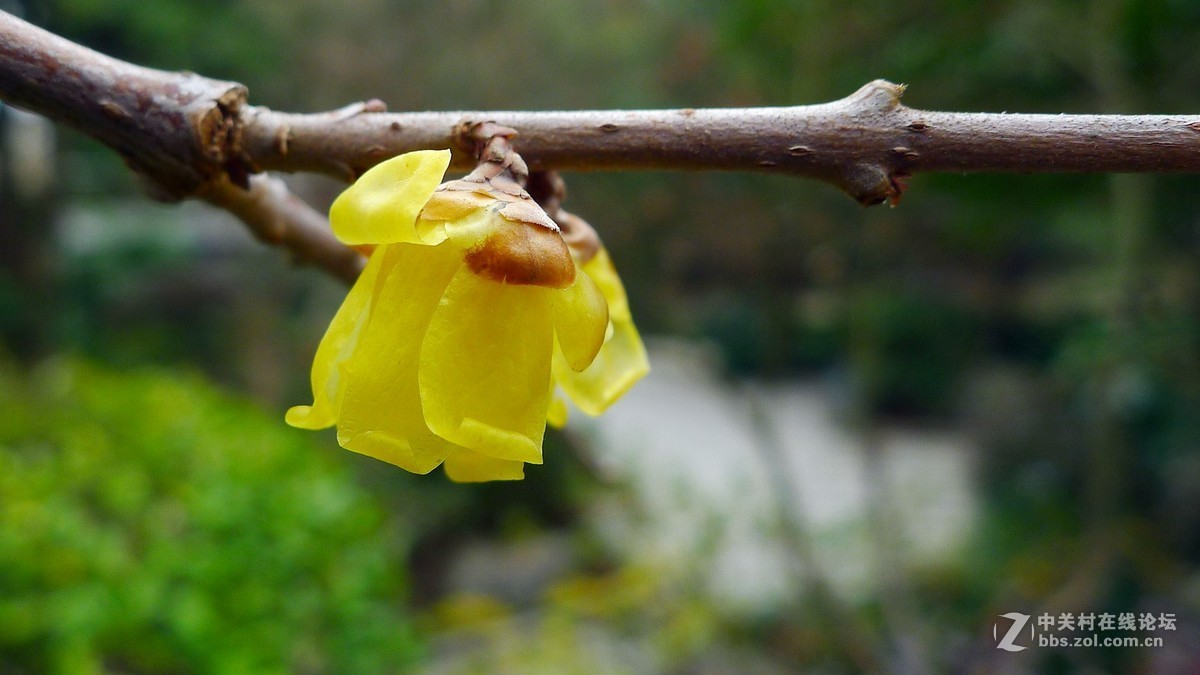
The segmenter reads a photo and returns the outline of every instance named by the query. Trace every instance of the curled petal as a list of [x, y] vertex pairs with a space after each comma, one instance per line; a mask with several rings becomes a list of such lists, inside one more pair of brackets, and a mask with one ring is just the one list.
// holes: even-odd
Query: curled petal
[[564, 350], [556, 351], [554, 358], [554, 378], [581, 410], [590, 415], [599, 415], [649, 372], [649, 364], [643, 343], [632, 320], [625, 291], [606, 251], [602, 249], [582, 267], [585, 273], [594, 280], [607, 301], [611, 329], [593, 362], [581, 372], [574, 371]]
[[614, 321], [632, 321], [626, 292], [606, 249], [601, 247], [595, 255], [582, 266], [583, 270], [594, 280], [607, 301], [610, 318]]
[[591, 365], [581, 372], [573, 371], [561, 353], [555, 354], [554, 365], [554, 374], [556, 381], [581, 410], [590, 415], [599, 415], [623, 395], [639, 380], [649, 372], [649, 365], [644, 346], [635, 326], [630, 322], [614, 322], [611, 336], [606, 342]]
[[524, 462], [498, 459], [463, 448], [458, 448], [445, 458], [444, 468], [448, 477], [455, 482], [482, 482], [498, 480], [521, 480], [524, 476]]
[[386, 254], [381, 250], [378, 255], [373, 255], [336, 313], [318, 347], [311, 372], [311, 379], [314, 401], [312, 406], [294, 406], [287, 411], [285, 421], [292, 426], [305, 429], [322, 429], [333, 425], [337, 420], [346, 386], [346, 364], [356, 350], [363, 330], [368, 320], [375, 286], [385, 262]]
[[430, 322], [421, 350], [418, 376], [421, 402], [429, 429], [445, 440], [495, 458], [541, 464], [541, 447], [550, 392], [550, 365], [548, 357], [554, 345], [547, 288], [509, 285], [482, 278], [465, 266], [454, 276]]
[[581, 371], [591, 364], [604, 343], [609, 320], [607, 302], [596, 283], [585, 273], [577, 272], [572, 285], [551, 294], [551, 303], [558, 345], [570, 368], [575, 371]]
[[462, 265], [459, 253], [448, 246], [429, 247], [396, 243], [381, 250], [387, 257], [383, 267], [389, 272], [381, 276], [376, 285], [374, 310], [360, 340], [359, 348], [348, 364], [346, 389], [338, 423], [338, 440], [342, 447], [392, 463], [415, 473], [428, 473], [455, 449], [454, 445], [430, 432], [422, 416], [417, 369], [421, 343], [448, 283]]
[[368, 170], [335, 200], [330, 211], [331, 226], [338, 239], [349, 245], [399, 243], [430, 244], [438, 242], [424, 239], [417, 226], [418, 216], [442, 179], [451, 157], [449, 150], [410, 152], [385, 161]]

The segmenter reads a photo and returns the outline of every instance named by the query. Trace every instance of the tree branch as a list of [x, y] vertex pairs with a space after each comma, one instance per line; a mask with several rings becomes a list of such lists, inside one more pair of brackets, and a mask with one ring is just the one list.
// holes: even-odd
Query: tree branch
[[454, 112], [382, 113], [379, 105], [322, 114], [288, 114], [255, 107], [247, 111], [242, 147], [258, 168], [292, 171], [315, 171], [350, 179], [383, 159], [418, 148], [449, 147], [455, 149], [454, 167], [468, 169], [470, 158], [461, 136], [472, 123], [488, 120], [520, 130], [513, 144], [533, 170], [739, 170], [789, 174], [830, 181], [866, 205], [900, 197], [906, 178], [915, 172], [1200, 172], [1200, 116], [996, 114], [922, 111], [899, 104], [904, 87], [877, 79], [844, 99], [824, 104], [773, 108], [547, 112]]
[[793, 107], [640, 111], [391, 113], [376, 99], [320, 114], [289, 114], [246, 104], [246, 89], [239, 84], [139, 67], [89, 50], [0, 11], [0, 99], [69, 124], [114, 148], [151, 188], [152, 195], [165, 199], [201, 197], [238, 215], [264, 240], [278, 243], [343, 278], [352, 276], [351, 252], [331, 238], [316, 233], [328, 229], [322, 219], [272, 181], [249, 181], [250, 174], [268, 170], [322, 172], [349, 181], [383, 159], [416, 149], [453, 148], [455, 168], [466, 170], [473, 165], [467, 133], [475, 123], [491, 121], [520, 130], [513, 144], [533, 170], [738, 170], [789, 174], [829, 181], [866, 205], [898, 200], [915, 172], [1200, 172], [1200, 116], [1043, 115], [936, 112], [911, 109], [899, 103], [904, 87], [878, 79], [838, 102]]

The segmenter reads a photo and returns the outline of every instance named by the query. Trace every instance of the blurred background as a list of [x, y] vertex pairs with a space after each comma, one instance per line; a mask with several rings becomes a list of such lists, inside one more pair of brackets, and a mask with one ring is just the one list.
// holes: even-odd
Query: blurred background
[[[618, 263], [655, 371], [601, 419], [574, 414], [565, 432], [547, 432], [544, 463], [519, 484], [453, 485], [439, 471], [423, 478], [337, 448], [333, 433], [313, 434], [284, 426], [285, 407], [309, 401], [309, 360], [346, 287], [255, 242], [232, 217], [197, 204], [153, 204], [113, 153], [77, 133], [0, 106], [0, 673], [751, 672], [1198, 672], [1200, 660], [1200, 215], [1196, 176], [918, 175], [900, 207], [863, 209], [833, 188], [809, 181], [745, 174], [569, 174], [567, 208], [594, 223]], [[965, 111], [1198, 113], [1200, 3], [1185, 0], [836, 2], [829, 0], [510, 2], [0, 0], [0, 8], [110, 55], [158, 68], [190, 70], [248, 84], [253, 104], [314, 112], [377, 96], [393, 110], [615, 108], [790, 105], [839, 99], [875, 77], [909, 84], [908, 106]], [[1008, 614], [1174, 614], [1176, 630], [1110, 632], [1165, 638], [1158, 648], [996, 650]], [[292, 186], [322, 209], [342, 187], [322, 178], [293, 176]]]

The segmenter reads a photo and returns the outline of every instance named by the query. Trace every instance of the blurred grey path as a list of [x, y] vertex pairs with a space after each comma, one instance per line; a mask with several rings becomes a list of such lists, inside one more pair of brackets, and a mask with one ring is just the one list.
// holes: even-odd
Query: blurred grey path
[[[592, 441], [594, 457], [604, 471], [635, 488], [636, 513], [618, 498], [599, 502], [590, 519], [607, 541], [635, 561], [669, 566], [707, 560], [709, 589], [730, 608], [754, 611], [784, 601], [790, 592], [785, 557], [777, 536], [777, 511], [768, 471], [784, 472], [814, 540], [817, 560], [835, 589], [853, 599], [868, 597], [873, 591], [866, 512], [869, 486], [862, 443], [839, 421], [836, 393], [831, 385], [807, 382], [737, 385], [721, 382], [703, 349], [681, 342], [651, 342], [652, 373], [604, 415], [593, 420], [575, 412], [569, 427]], [[952, 558], [970, 528], [977, 509], [971, 483], [970, 449], [964, 437], [952, 432], [883, 427], [881, 437], [883, 462], [904, 562], [913, 565]], [[765, 466], [766, 455], [755, 447], [763, 438], [757, 431], [747, 395], [754, 396], [780, 444], [786, 466]]]

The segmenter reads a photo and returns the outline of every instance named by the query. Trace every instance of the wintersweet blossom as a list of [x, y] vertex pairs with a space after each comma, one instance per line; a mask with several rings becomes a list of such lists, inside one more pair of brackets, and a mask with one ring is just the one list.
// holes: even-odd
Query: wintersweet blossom
[[[543, 436], [555, 381], [586, 413], [599, 414], [648, 370], [643, 347], [630, 318], [624, 292], [605, 251], [576, 261], [556, 225], [520, 186], [504, 175], [440, 183], [450, 160], [450, 151], [419, 151], [395, 157], [367, 171], [332, 204], [330, 218], [334, 234], [347, 245], [374, 247], [367, 265], [336, 314], [318, 348], [312, 370], [313, 405], [291, 407], [285, 421], [298, 428], [319, 429], [336, 425], [339, 445], [424, 475], [442, 463], [452, 481], [522, 479], [524, 463], [541, 464]], [[554, 420], [565, 419], [565, 409], [556, 400]]]

